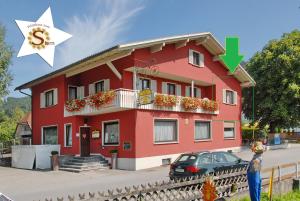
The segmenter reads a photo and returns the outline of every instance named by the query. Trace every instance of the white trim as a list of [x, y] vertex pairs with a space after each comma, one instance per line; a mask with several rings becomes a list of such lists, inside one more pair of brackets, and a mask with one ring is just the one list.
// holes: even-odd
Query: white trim
[[157, 44], [150, 47], [150, 52], [153, 53], [157, 52], [162, 51], [162, 50], [165, 45], [164, 41], [163, 43]]
[[[237, 92], [231, 89], [227, 88], [223, 88], [224, 91], [225, 89], [225, 94], [223, 92], [223, 96], [225, 95], [225, 97], [223, 97], [223, 103], [224, 104], [228, 105], [235, 106], [237, 105], [237, 101], [234, 100], [237, 100]], [[229, 103], [227, 103], [227, 99], [226, 95], [227, 91], [229, 91], [233, 92], [233, 104]], [[225, 99], [225, 103], [224, 101]]]
[[68, 100], [70, 100], [69, 94], [70, 95], [69, 91], [69, 87], [75, 87], [76, 89], [76, 98], [75, 99], [79, 98], [78, 97], [78, 93], [77, 95], [78, 91], [77, 88], [80, 86], [71, 85], [66, 86], [68, 87]]
[[[120, 127], [120, 119], [116, 119], [112, 120], [102, 121], [101, 125], [102, 123], [102, 147], [116, 146], [120, 146], [120, 138], [121, 140], [120, 135], [121, 134]], [[104, 124], [107, 123], [111, 123], [113, 122], [118, 122], [118, 128], [119, 132], [118, 139], [119, 137], [118, 142], [118, 144], [110, 145], [105, 145], [104, 142]]]
[[187, 44], [190, 40], [188, 39], [190, 38], [183, 40], [176, 43], [175, 44], [175, 49], [178, 49], [187, 45]]
[[[213, 141], [212, 126], [212, 120], [204, 119], [194, 119], [194, 138], [194, 142], [202, 142], [209, 141]], [[196, 122], [209, 122], [210, 124], [210, 138], [204, 139], [195, 139], [196, 138], [195, 133], [196, 135]]]
[[56, 127], [57, 129], [57, 144], [59, 144], [58, 139], [59, 141], [58, 135], [59, 137], [58, 128], [58, 124], [54, 124], [52, 125], [41, 126], [41, 144], [45, 144], [44, 143], [43, 128], [52, 127]]
[[[131, 158], [118, 158], [117, 160], [118, 165], [118, 169], [129, 170], [134, 170], [132, 171], [145, 169], [162, 166], [162, 160], [170, 158], [172, 163], [173, 162], [179, 157], [179, 155], [186, 153], [191, 153], [189, 152], [182, 152], [180, 153], [171, 154], [152, 156], [147, 157]], [[231, 150], [234, 152], [238, 152], [242, 150], [242, 147], [238, 146], [234, 147], [230, 147], [217, 149], [207, 150], [211, 152], [216, 151], [226, 151]], [[105, 157], [106, 159], [110, 161], [110, 157]], [[196, 149], [192, 151], [201, 151]]]
[[[153, 132], [153, 144], [156, 145], [171, 144], [179, 144], [179, 119], [177, 118], [166, 118], [154, 117], [153, 120], [153, 126], [152, 124]], [[176, 121], [177, 129], [177, 139], [176, 141], [164, 142], [155, 142], [155, 120], [174, 120]]]
[[[65, 123], [64, 126], [64, 146], [65, 148], [69, 148], [73, 146], [73, 128], [72, 123]], [[66, 146], [66, 127], [67, 125], [71, 125], [71, 132], [72, 142], [71, 146], [69, 145], [70, 146]]]
[[[191, 57], [192, 61], [189, 59], [189, 62], [188, 63], [194, 66], [201, 68], [205, 67], [204, 62], [204, 54], [200, 52], [193, 49], [189, 49], [189, 53], [188, 57], [190, 58]], [[193, 58], [193, 53], [195, 53], [199, 54], [199, 65], [193, 63]]]
[[[222, 123], [223, 127], [223, 139], [226, 140], [235, 140], [236, 138], [236, 121], [234, 120], [223, 120], [223, 125]], [[227, 139], [224, 135], [224, 130], [225, 128], [224, 123], [226, 122], [233, 122], [234, 124], [234, 137], [227, 137]]]
[[109, 62], [106, 62], [106, 64], [112, 71], [119, 79], [120, 80], [122, 80], [122, 76], [116, 68], [111, 61], [107, 61]]

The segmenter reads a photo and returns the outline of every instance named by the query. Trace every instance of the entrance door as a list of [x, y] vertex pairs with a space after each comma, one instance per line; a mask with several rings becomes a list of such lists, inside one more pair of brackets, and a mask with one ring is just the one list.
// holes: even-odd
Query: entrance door
[[90, 127], [80, 127], [80, 144], [81, 150], [80, 148], [81, 152], [80, 154], [83, 158], [84, 157], [90, 156]]

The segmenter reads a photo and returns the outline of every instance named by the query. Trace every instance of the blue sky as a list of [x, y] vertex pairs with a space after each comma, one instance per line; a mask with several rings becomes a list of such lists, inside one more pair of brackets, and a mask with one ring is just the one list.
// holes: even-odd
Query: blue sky
[[[65, 65], [116, 44], [165, 36], [199, 32], [212, 32], [223, 45], [226, 36], [238, 36], [240, 40], [240, 51], [247, 61], [255, 52], [260, 51], [269, 40], [278, 38], [284, 33], [300, 28], [300, 0], [228, 0], [224, 1], [220, 0], [107, 0], [28, 0], [24, 1], [16, 0], [0, 0], [0, 23], [7, 28], [6, 42], [12, 46], [15, 51], [10, 69], [14, 77], [10, 91], [10, 96], [18, 97], [23, 95], [13, 90], [16, 86], [58, 69]], [[23, 37], [14, 20], [36, 21], [50, 5], [55, 27], [72, 34], [72, 38], [56, 47], [54, 67], [50, 67], [44, 60], [37, 55], [33, 55], [17, 58], [16, 56], [23, 42]]]

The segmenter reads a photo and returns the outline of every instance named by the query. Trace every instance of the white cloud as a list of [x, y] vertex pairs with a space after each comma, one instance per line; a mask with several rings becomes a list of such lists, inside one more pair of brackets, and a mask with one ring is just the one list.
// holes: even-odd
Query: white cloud
[[57, 48], [57, 61], [55, 66], [62, 67], [85, 57], [100, 51], [116, 44], [116, 42], [124, 39], [123, 36], [130, 26], [132, 20], [143, 8], [142, 1], [123, 0], [106, 0], [94, 2], [90, 9], [88, 14], [84, 15], [76, 15], [66, 21], [67, 26], [64, 29], [65, 32], [72, 34], [72, 38], [65, 42], [61, 47]]

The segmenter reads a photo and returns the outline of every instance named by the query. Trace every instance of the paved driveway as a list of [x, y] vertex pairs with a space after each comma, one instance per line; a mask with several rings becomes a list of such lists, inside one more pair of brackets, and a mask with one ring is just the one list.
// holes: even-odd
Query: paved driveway
[[[85, 192], [86, 193], [106, 190], [111, 188], [122, 187], [129, 185], [135, 185], [143, 183], [152, 182], [159, 180], [168, 180], [167, 174], [168, 176], [169, 167], [161, 167], [144, 170], [136, 171], [109, 170], [79, 173], [74, 173], [59, 171], [55, 172], [49, 171], [34, 171], [0, 167], [0, 192], [6, 194], [16, 201], [21, 201], [44, 200], [45, 198], [66, 196], [67, 194], [76, 195], [80, 192]], [[300, 146], [293, 146], [291, 149], [269, 151], [264, 154], [263, 167], [269, 167], [280, 164], [300, 161]], [[246, 160], [251, 160], [252, 153], [248, 151], [243, 152], [236, 154]]]

